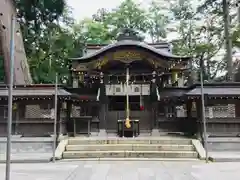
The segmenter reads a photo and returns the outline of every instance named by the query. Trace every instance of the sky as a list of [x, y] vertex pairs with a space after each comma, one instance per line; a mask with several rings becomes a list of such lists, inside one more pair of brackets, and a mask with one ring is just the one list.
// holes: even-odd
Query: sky
[[[114, 8], [121, 4], [124, 0], [67, 0], [68, 7], [69, 6], [70, 6], [73, 16], [76, 21], [79, 21], [83, 19], [88, 17], [91, 18], [93, 14], [95, 14], [99, 8], [104, 8], [109, 10]], [[133, 0], [137, 3], [142, 4], [140, 5], [144, 8], [147, 8], [148, 6], [153, 0]], [[176, 38], [176, 33], [171, 33], [170, 35], [169, 33], [167, 39], [170, 41]], [[150, 42], [150, 38], [146, 36], [146, 38], [145, 40]], [[160, 0], [158, 1], [162, 1], [164, 0]]]
[[[76, 20], [80, 20], [86, 17], [90, 17], [95, 13], [96, 13], [98, 9], [103, 8], [110, 9], [114, 8], [124, 1], [125, 0], [67, 0], [67, 4], [72, 8], [72, 11], [73, 15]], [[150, 0], [135, 0], [135, 2], [142, 3], [143, 5], [147, 4], [152, 1]]]

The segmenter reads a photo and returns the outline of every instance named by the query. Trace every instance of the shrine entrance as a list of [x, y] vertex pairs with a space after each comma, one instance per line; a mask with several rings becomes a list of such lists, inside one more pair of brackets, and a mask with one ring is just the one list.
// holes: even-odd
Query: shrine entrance
[[[139, 122], [135, 125], [140, 127], [139, 128], [139, 133], [147, 132], [148, 134], [151, 130], [152, 124], [151, 111], [151, 107], [147, 97], [135, 96], [129, 96], [129, 101], [130, 117], [129, 115], [131, 121], [137, 120]], [[126, 107], [127, 105], [126, 100], [126, 96], [109, 96], [108, 99], [109, 99], [108, 108], [106, 116], [106, 128], [107, 132], [112, 133], [117, 133], [118, 125], [118, 121], [121, 120], [125, 120], [126, 118]]]

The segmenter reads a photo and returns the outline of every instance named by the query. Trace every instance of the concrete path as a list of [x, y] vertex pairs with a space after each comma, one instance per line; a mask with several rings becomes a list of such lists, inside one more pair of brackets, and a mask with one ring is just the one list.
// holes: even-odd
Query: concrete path
[[[12, 164], [11, 175], [11, 180], [77, 180], [81, 179], [86, 180], [124, 180], [128, 179], [135, 180], [209, 180], [213, 179], [222, 180], [239, 180], [240, 163], [212, 163], [206, 164], [201, 161], [186, 162], [160, 161], [90, 161], [73, 161], [71, 162], [65, 162], [34, 164]], [[2, 163], [0, 166], [0, 180], [4, 180], [5, 167]]]

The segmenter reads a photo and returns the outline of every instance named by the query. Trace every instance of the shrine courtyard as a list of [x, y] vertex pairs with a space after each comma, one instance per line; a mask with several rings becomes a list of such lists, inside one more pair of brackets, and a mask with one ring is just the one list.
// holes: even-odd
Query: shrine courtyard
[[[136, 180], [211, 180], [213, 179], [224, 180], [228, 179], [235, 180], [239, 179], [240, 163], [206, 163], [202, 161], [189, 161], [185, 162], [181, 161], [70, 161], [72, 162], [63, 161], [62, 162], [37, 164], [12, 164], [11, 180], [77, 180], [81, 179], [86, 180], [123, 180], [127, 179]], [[4, 180], [5, 167], [2, 163], [0, 166], [0, 180]]]

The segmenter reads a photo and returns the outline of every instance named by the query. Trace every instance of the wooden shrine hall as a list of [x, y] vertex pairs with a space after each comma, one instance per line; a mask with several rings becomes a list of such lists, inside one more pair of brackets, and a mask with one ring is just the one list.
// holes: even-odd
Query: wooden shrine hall
[[[28, 136], [45, 136], [53, 134], [54, 116], [54, 111], [57, 110], [57, 128], [58, 134], [67, 134], [75, 136], [79, 134], [84, 134], [89, 135], [103, 133], [113, 133], [119, 136], [137, 136], [143, 133], [148, 134], [155, 132], [159, 132], [159, 134], [172, 133], [182, 133], [189, 136], [197, 135], [202, 136], [202, 116], [200, 84], [191, 84], [189, 73], [189, 67], [190, 57], [184, 57], [173, 55], [170, 47], [168, 43], [149, 44], [139, 41], [133, 37], [125, 36], [114, 43], [107, 45], [87, 45], [82, 57], [76, 58], [72, 58], [71, 78], [72, 86], [63, 85], [59, 85], [57, 93], [58, 97], [58, 106], [54, 108], [54, 85], [15, 85], [13, 95], [13, 133], [17, 135]], [[240, 83], [210, 83], [204, 85], [205, 108], [207, 125], [207, 132], [212, 136], [238, 136], [240, 131]], [[7, 107], [8, 89], [6, 85], [0, 85], [0, 136], [6, 136], [7, 122]]]

